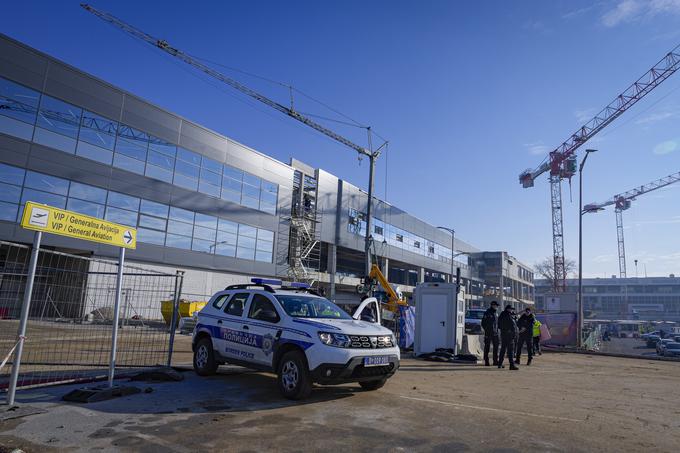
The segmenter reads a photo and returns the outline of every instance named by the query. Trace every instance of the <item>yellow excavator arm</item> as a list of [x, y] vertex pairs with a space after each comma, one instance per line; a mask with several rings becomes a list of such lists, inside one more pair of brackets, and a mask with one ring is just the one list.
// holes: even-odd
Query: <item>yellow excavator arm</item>
[[376, 264], [372, 264], [371, 269], [369, 276], [370, 278], [375, 280], [379, 283], [386, 293], [388, 297], [388, 307], [390, 311], [396, 312], [398, 305], [402, 305], [407, 306], [408, 304], [406, 300], [399, 297], [389, 283], [387, 279], [383, 274], [380, 269]]

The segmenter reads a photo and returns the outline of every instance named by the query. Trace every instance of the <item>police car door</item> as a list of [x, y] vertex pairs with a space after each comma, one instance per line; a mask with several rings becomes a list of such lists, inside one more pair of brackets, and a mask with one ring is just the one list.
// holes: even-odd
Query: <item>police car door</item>
[[248, 311], [247, 327], [250, 334], [248, 349], [254, 353], [253, 361], [261, 365], [268, 366], [272, 366], [273, 350], [273, 345], [280, 327], [281, 317], [277, 310], [273, 301], [263, 294], [254, 293]]
[[234, 293], [224, 308], [224, 313], [217, 322], [220, 333], [220, 352], [224, 357], [242, 360], [246, 360], [249, 354], [243, 346], [243, 318], [245, 310], [250, 293]]

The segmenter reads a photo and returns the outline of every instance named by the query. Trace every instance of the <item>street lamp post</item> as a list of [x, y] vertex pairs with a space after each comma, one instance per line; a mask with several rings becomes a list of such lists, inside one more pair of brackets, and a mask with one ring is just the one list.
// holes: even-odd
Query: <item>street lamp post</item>
[[583, 211], [583, 199], [582, 195], [583, 189], [583, 183], [582, 178], [584, 166], [590, 153], [598, 151], [593, 149], [586, 149], [586, 153], [581, 162], [579, 168], [579, 259], [578, 270], [579, 274], [578, 281], [578, 314], [577, 337], [577, 347], [581, 349], [583, 342], [583, 305], [582, 278], [582, 221], [584, 212]]
[[449, 232], [451, 235], [451, 265], [450, 278], [452, 282], [454, 277], [455, 272], [454, 270], [455, 236], [455, 230], [447, 227], [438, 226], [437, 228]]

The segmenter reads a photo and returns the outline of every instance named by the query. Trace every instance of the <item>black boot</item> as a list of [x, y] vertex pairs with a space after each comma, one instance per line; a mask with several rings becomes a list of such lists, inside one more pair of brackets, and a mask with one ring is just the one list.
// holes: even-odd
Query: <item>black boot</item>
[[488, 366], [486, 367], [490, 366], [490, 364], [488, 360], [486, 361], [485, 362], [485, 366]]
[[513, 363], [511, 363], [510, 368], [510, 370], [519, 370], [519, 368]]

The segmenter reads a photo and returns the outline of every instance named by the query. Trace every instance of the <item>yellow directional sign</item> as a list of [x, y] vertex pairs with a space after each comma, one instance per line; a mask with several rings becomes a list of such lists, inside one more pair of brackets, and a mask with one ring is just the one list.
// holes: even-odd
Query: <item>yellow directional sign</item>
[[54, 234], [126, 248], [136, 249], [137, 229], [70, 211], [32, 202], [26, 202], [21, 223], [23, 228]]

